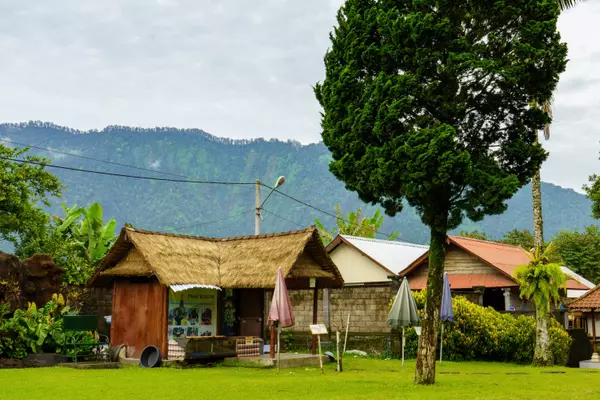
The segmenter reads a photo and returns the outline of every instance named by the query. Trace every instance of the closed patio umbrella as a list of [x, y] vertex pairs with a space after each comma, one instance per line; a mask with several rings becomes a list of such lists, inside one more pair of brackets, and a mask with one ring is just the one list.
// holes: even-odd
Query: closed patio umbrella
[[276, 323], [278, 328], [277, 337], [277, 369], [279, 373], [280, 357], [280, 339], [281, 327], [289, 327], [294, 325], [294, 319], [287, 289], [281, 268], [279, 268], [277, 272], [277, 278], [269, 313], [268, 320], [270, 324]]
[[388, 316], [387, 322], [389, 326], [398, 327], [402, 326], [402, 366], [404, 366], [405, 334], [405, 327], [419, 325], [420, 323], [420, 318], [417, 309], [416, 303], [413, 296], [407, 279], [405, 277], [401, 284]]
[[443, 343], [444, 325], [444, 321], [450, 322], [454, 322], [454, 318], [452, 306], [452, 300], [448, 274], [444, 272], [443, 288], [441, 308], [440, 312], [441, 328], [440, 356], [440, 363], [442, 363]]

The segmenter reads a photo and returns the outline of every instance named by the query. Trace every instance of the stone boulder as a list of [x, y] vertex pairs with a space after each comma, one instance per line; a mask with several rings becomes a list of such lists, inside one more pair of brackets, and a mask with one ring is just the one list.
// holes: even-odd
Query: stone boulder
[[8, 303], [11, 309], [20, 308], [22, 305], [23, 269], [20, 261], [16, 256], [9, 254], [0, 251], [0, 303]]

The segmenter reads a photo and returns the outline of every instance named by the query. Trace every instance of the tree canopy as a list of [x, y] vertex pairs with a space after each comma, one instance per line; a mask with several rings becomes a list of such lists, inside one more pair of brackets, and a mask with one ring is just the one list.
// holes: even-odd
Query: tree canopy
[[534, 236], [528, 229], [521, 231], [517, 229], [513, 229], [505, 234], [503, 236], [502, 242], [508, 244], [520, 247], [528, 251], [534, 248]]
[[325, 57], [326, 79], [315, 87], [316, 96], [322, 107], [322, 135], [324, 143], [332, 152], [331, 172], [364, 201], [381, 204], [390, 216], [401, 211], [405, 200], [416, 209], [422, 220], [431, 230], [427, 295], [415, 380], [419, 383], [433, 383], [435, 375], [436, 315], [440, 305], [446, 232], [459, 225], [465, 216], [477, 222], [487, 214], [498, 214], [506, 210], [505, 201], [532, 177], [547, 155], [537, 141], [537, 133], [551, 118], [541, 109], [530, 105], [543, 103], [549, 99], [566, 64], [567, 45], [561, 43], [556, 23], [560, 11], [557, 1], [547, 0], [493, 1], [437, 1], [347, 0], [338, 13], [330, 48]]
[[596, 226], [587, 226], [583, 232], [576, 231], [565, 231], [561, 232], [554, 237], [553, 242], [556, 247], [556, 252], [560, 257], [564, 265], [568, 267], [585, 278], [595, 283], [600, 283], [600, 227]]
[[[48, 159], [27, 155], [27, 149], [15, 149], [0, 145], [0, 237], [16, 244], [20, 241], [20, 237], [30, 231], [36, 226], [45, 224], [48, 218], [38, 206], [49, 205], [49, 197], [60, 196], [63, 188], [59, 180], [49, 172], [44, 169], [44, 165], [49, 163]], [[19, 159], [41, 164], [36, 165], [11, 161]]]

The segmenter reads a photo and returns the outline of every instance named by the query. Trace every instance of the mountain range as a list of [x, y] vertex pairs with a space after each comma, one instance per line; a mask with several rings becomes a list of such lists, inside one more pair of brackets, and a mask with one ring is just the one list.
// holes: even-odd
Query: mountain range
[[[251, 235], [254, 231], [255, 180], [259, 180], [272, 187], [279, 176], [284, 175], [287, 181], [279, 190], [291, 197], [274, 192], [265, 203], [261, 232], [269, 233], [295, 229], [312, 225], [316, 217], [327, 226], [334, 227], [335, 219], [321, 211], [333, 214], [336, 202], [346, 212], [361, 207], [370, 216], [377, 208], [363, 203], [354, 192], [349, 191], [327, 169], [332, 156], [322, 143], [303, 145], [294, 141], [264, 140], [234, 140], [215, 137], [199, 129], [184, 130], [172, 128], [143, 129], [112, 125], [102, 130], [81, 131], [43, 122], [30, 122], [18, 124], [0, 124], [1, 145], [16, 147], [33, 146], [29, 153], [51, 158], [52, 164], [80, 170], [50, 169], [66, 186], [62, 199], [54, 199], [50, 211], [62, 216], [60, 203], [86, 205], [98, 200], [103, 207], [105, 217], [115, 217], [119, 226], [127, 222], [138, 228], [215, 237]], [[564, 229], [580, 229], [593, 223], [590, 202], [583, 194], [544, 182], [542, 186], [545, 233], [548, 238]], [[531, 190], [527, 185], [508, 201], [508, 210], [502, 215], [489, 216], [477, 223], [466, 220], [456, 231], [478, 229], [494, 239], [513, 229], [532, 229]], [[395, 217], [387, 217], [381, 229], [382, 236], [399, 229], [399, 240], [421, 243], [428, 243], [428, 231], [413, 208], [407, 207]], [[94, 174], [83, 170], [140, 176], [148, 176], [171, 180], [192, 180], [236, 182], [232, 184], [185, 183]], [[268, 189], [263, 187], [262, 200], [268, 195]]]

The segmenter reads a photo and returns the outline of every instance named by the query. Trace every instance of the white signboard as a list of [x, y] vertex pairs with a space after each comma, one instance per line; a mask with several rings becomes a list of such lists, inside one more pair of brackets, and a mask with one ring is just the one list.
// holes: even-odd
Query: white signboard
[[169, 293], [168, 322], [168, 339], [176, 339], [192, 336], [212, 336], [216, 335], [217, 320], [217, 291], [211, 289], [194, 288], [176, 293], [171, 289]]
[[310, 325], [310, 329], [312, 334], [315, 335], [321, 335], [329, 333], [327, 331], [327, 330], [326, 326], [323, 324], [316, 324], [314, 325]]

